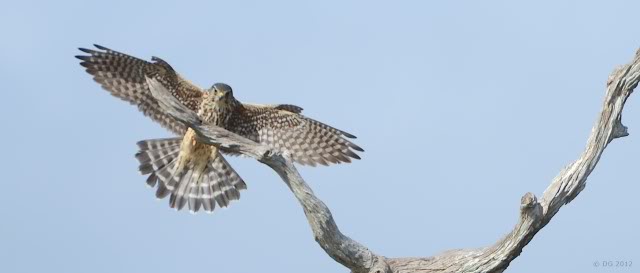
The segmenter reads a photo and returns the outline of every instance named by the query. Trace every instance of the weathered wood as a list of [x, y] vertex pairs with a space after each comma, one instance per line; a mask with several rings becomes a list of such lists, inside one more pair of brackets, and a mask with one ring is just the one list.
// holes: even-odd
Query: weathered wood
[[588, 140], [585, 150], [577, 160], [566, 167], [554, 178], [539, 201], [533, 193], [526, 193], [521, 200], [519, 221], [510, 233], [493, 245], [486, 248], [453, 250], [432, 257], [416, 258], [387, 258], [372, 252], [364, 246], [341, 233], [326, 205], [315, 196], [286, 154], [273, 153], [269, 148], [218, 127], [203, 124], [194, 113], [182, 105], [158, 82], [152, 79], [147, 80], [153, 95], [164, 109], [177, 119], [194, 129], [201, 141], [220, 146], [250, 156], [272, 168], [278, 174], [291, 190], [302, 206], [316, 240], [329, 256], [354, 272], [400, 273], [419, 272], [503, 272], [515, 258], [519, 256], [523, 249], [532, 239], [537, 232], [541, 230], [564, 205], [572, 201], [585, 187], [587, 178], [594, 169], [607, 145], [614, 139], [628, 135], [627, 128], [621, 124], [621, 115], [625, 102], [638, 84], [640, 77], [640, 49], [631, 63], [617, 68], [609, 77], [606, 94], [601, 112]]

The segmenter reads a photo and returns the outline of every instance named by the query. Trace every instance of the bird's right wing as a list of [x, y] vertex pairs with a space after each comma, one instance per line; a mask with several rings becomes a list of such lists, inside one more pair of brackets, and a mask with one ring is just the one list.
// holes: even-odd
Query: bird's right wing
[[81, 55], [75, 57], [81, 60], [80, 65], [86, 68], [87, 73], [91, 74], [95, 81], [114, 96], [137, 106], [141, 112], [166, 128], [177, 134], [181, 135], [186, 132], [186, 127], [164, 112], [150, 92], [146, 81], [146, 77], [157, 79], [184, 105], [196, 112], [205, 92], [176, 73], [168, 63], [154, 56], [150, 62], [97, 45], [95, 45], [98, 50], [79, 48], [84, 52], [90, 55]]

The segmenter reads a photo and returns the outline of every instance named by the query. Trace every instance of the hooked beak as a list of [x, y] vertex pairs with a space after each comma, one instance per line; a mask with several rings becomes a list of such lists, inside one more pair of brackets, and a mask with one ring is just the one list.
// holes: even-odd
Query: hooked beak
[[228, 92], [226, 91], [220, 91], [218, 92], [217, 93], [217, 97], [219, 98], [223, 98], [227, 96], [228, 94]]

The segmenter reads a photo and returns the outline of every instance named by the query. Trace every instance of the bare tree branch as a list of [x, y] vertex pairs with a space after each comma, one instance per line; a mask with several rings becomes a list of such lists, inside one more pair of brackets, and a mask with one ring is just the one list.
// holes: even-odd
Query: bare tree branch
[[[291, 190], [302, 206], [309, 223], [313, 231], [315, 239], [326, 252], [333, 259], [356, 272], [390, 272], [387, 265], [382, 257], [374, 254], [368, 249], [359, 243], [344, 235], [340, 232], [327, 206], [315, 196], [313, 192], [300, 175], [292, 162], [288, 160], [288, 156], [275, 153], [267, 147], [216, 126], [204, 125], [195, 113], [181, 104], [167, 89], [154, 79], [147, 78], [147, 82], [153, 95], [167, 112], [196, 131], [200, 141], [225, 148], [251, 157], [271, 167], [283, 180]], [[385, 267], [379, 270], [380, 266]]]
[[434, 257], [416, 258], [388, 258], [375, 254], [364, 246], [341, 233], [326, 205], [315, 196], [286, 154], [282, 155], [273, 152], [269, 148], [218, 127], [203, 124], [197, 115], [179, 103], [159, 82], [148, 78], [147, 82], [153, 95], [167, 112], [196, 131], [200, 141], [219, 146], [250, 156], [267, 165], [277, 172], [300, 202], [317, 241], [330, 257], [355, 272], [375, 272], [379, 273], [396, 272], [503, 272], [522, 251], [538, 231], [542, 229], [560, 209], [564, 205], [572, 201], [585, 187], [587, 178], [598, 162], [604, 150], [613, 139], [628, 136], [627, 128], [621, 124], [621, 114], [626, 101], [640, 81], [640, 49], [631, 63], [617, 68], [609, 77], [606, 94], [600, 116], [593, 128], [585, 150], [577, 160], [563, 169], [545, 191], [540, 202], [533, 193], [527, 193], [522, 197], [520, 207], [520, 219], [512, 231], [492, 246], [479, 249], [450, 250]]

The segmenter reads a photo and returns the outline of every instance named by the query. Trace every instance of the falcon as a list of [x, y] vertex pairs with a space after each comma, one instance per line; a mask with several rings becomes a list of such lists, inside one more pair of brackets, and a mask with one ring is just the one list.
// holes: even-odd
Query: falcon
[[240, 190], [246, 189], [246, 183], [225, 159], [222, 153], [231, 155], [235, 154], [215, 146], [199, 142], [194, 131], [165, 113], [150, 92], [146, 79], [155, 79], [170, 91], [183, 105], [197, 113], [203, 122], [220, 127], [267, 146], [299, 164], [314, 166], [347, 163], [360, 158], [354, 151], [365, 151], [348, 139], [355, 139], [353, 135], [302, 115], [302, 108], [291, 104], [264, 105], [243, 103], [234, 98], [232, 87], [223, 83], [216, 83], [207, 89], [202, 89], [182, 77], [165, 61], [157, 57], [152, 57], [150, 62], [95, 44], [96, 49], [79, 48], [85, 55], [76, 56], [95, 81], [114, 96], [137, 106], [142, 113], [180, 137], [143, 140], [138, 142], [139, 151], [136, 155], [141, 173], [148, 176], [145, 182], [151, 187], [156, 187], [156, 197], [160, 199], [169, 196], [169, 206], [179, 211], [188, 205], [190, 212], [197, 212], [201, 209], [212, 213], [216, 206], [227, 207], [231, 201], [240, 199]]

